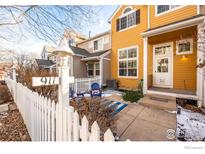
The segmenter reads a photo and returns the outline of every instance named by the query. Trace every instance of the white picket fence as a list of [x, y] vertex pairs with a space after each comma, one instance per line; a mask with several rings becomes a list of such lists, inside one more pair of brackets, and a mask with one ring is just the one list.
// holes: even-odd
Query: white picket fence
[[101, 78], [99, 77], [96, 77], [92, 78], [76, 78], [73, 84], [73, 91], [74, 89], [75, 93], [82, 92], [88, 92], [91, 88], [92, 83], [93, 83], [95, 82], [100, 84], [101, 86]]
[[[78, 112], [73, 110], [71, 106], [65, 107], [61, 110], [58, 102], [56, 103], [47, 98], [41, 96], [37, 93], [32, 91], [20, 83], [18, 83], [12, 79], [6, 78], [5, 80], [7, 85], [22, 116], [25, 124], [32, 140], [33, 141], [100, 141], [100, 129], [96, 121], [92, 124], [91, 131], [89, 131], [89, 124], [87, 119], [84, 115], [83, 119], [79, 119]], [[114, 141], [114, 136], [109, 128], [104, 135], [104, 141]]]

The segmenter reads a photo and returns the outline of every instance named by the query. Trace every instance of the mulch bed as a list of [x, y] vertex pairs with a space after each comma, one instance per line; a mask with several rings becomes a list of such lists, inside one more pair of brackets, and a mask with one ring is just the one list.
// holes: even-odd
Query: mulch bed
[[30, 137], [27, 131], [26, 127], [24, 123], [21, 115], [17, 109], [16, 110], [4, 112], [0, 113], [0, 141], [31, 141]]
[[27, 129], [23, 121], [22, 117], [20, 113], [13, 102], [12, 96], [7, 87], [5, 84], [0, 84], [0, 105], [3, 104], [8, 103], [9, 105], [9, 110], [4, 112], [1, 112], [0, 115], [0, 141], [31, 141], [30, 137], [27, 131]]

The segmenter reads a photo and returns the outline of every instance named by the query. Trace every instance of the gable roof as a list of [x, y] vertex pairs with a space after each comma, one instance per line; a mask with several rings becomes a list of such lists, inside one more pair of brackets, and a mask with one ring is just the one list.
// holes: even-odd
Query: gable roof
[[86, 56], [86, 57], [90, 55], [90, 53], [86, 50], [85, 49], [73, 46], [70, 46], [70, 48], [73, 52], [75, 54], [79, 55]]
[[55, 62], [54, 64], [51, 60], [39, 59], [35, 59], [36, 62], [39, 67], [49, 67], [55, 64]]
[[119, 5], [115, 10], [109, 19], [108, 18], [108, 23], [111, 23], [112, 18], [113, 18], [120, 9], [122, 6], [123, 5]]
[[110, 50], [110, 49], [97, 52], [93, 52], [91, 53], [89, 52], [85, 49], [73, 46], [70, 46], [71, 50], [77, 55], [81, 55], [87, 57], [94, 57], [99, 56], [105, 53]]
[[103, 32], [96, 35], [87, 39], [88, 40], [85, 40], [77, 44], [83, 44], [81, 43], [87, 42], [91, 40], [94, 40], [95, 39], [103, 36], [111, 33], [111, 30], [110, 30]]

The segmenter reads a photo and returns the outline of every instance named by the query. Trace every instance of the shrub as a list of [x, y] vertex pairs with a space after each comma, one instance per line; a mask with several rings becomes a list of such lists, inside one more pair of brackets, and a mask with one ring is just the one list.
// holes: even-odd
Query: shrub
[[142, 95], [140, 91], [127, 91], [123, 94], [122, 98], [123, 96], [123, 100], [133, 102], [137, 102], [141, 97], [142, 99]]

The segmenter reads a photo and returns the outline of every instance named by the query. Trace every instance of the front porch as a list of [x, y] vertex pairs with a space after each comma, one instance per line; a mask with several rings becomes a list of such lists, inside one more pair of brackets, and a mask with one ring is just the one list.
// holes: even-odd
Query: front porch
[[204, 91], [203, 82], [204, 80], [203, 71], [201, 68], [197, 68], [197, 66], [204, 57], [204, 53], [199, 49], [199, 45], [198, 40], [204, 26], [204, 16], [198, 17], [197, 17], [181, 21], [181, 22], [170, 24], [157, 28], [151, 29], [143, 33], [144, 39], [144, 72], [143, 76], [144, 80], [143, 91], [144, 89], [144, 94], [156, 94], [160, 95], [191, 99], [197, 100], [200, 107], [204, 102]]
[[184, 98], [197, 99], [197, 97], [196, 90], [190, 90], [180, 89], [168, 88], [154, 87], [150, 87], [149, 89], [148, 87], [147, 94], [156, 94], [171, 96], [178, 98]]

